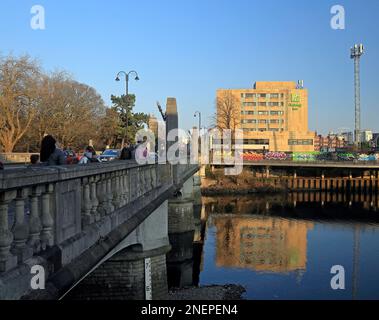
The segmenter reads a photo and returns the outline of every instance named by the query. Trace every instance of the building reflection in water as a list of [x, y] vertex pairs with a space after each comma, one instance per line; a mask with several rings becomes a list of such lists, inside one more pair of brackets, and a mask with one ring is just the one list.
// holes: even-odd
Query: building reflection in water
[[220, 267], [247, 268], [257, 271], [270, 272], [278, 272], [282, 273], [306, 269], [307, 257], [307, 231], [313, 228], [313, 222], [302, 222], [294, 220], [287, 220], [269, 217], [246, 216], [216, 215], [212, 221], [217, 230], [216, 241], [216, 264]]
[[371, 225], [376, 225], [379, 202], [377, 195], [357, 198], [353, 195], [349, 196], [336, 194], [303, 192], [284, 195], [256, 195], [242, 196], [202, 197], [202, 205], [194, 207], [194, 230], [188, 234], [176, 235], [171, 236], [173, 250], [168, 256], [168, 265], [170, 285], [175, 287], [196, 285], [207, 280], [199, 278], [204, 268], [204, 245], [207, 241], [206, 237], [210, 229], [214, 230], [215, 261], [215, 265], [219, 268], [244, 269], [252, 270], [260, 273], [295, 274], [297, 282], [308, 268], [312, 268], [307, 260], [311, 253], [307, 252], [310, 239], [310, 232], [316, 229], [316, 224], [327, 225], [346, 226], [354, 230], [352, 273], [352, 297], [357, 297], [360, 253], [359, 234]]

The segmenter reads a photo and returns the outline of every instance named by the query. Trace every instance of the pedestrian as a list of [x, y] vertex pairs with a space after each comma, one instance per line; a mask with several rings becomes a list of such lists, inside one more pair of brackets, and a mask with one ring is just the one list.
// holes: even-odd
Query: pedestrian
[[134, 149], [132, 145], [126, 144], [124, 148], [121, 150], [120, 159], [121, 160], [131, 160], [132, 158], [133, 149]]
[[34, 154], [30, 156], [30, 161], [31, 165], [35, 165], [39, 163], [40, 156], [38, 154]]
[[0, 160], [0, 170], [4, 170], [4, 166], [2, 162]]
[[145, 147], [143, 141], [138, 141], [135, 150], [135, 160], [139, 163], [145, 163], [148, 156], [148, 150], [146, 146]]
[[46, 135], [42, 140], [41, 145], [40, 156], [40, 160], [43, 164], [51, 166], [61, 165], [65, 165], [66, 163], [66, 159], [65, 155], [63, 151], [57, 147], [57, 143], [55, 139], [50, 135]]
[[97, 158], [96, 156], [96, 152], [92, 146], [89, 146], [85, 149], [83, 157], [80, 159], [79, 164], [84, 164], [100, 162]]
[[88, 146], [87, 148], [88, 152], [91, 152], [94, 159], [97, 155], [97, 154], [93, 146]]

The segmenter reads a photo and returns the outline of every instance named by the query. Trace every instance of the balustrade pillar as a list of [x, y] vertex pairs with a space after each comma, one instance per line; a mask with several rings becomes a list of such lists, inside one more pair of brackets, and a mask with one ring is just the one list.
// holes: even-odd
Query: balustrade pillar
[[137, 169], [131, 169], [130, 174], [130, 181], [129, 187], [130, 187], [129, 191], [130, 199], [129, 197], [129, 202], [133, 202], [136, 198], [136, 196], [138, 188], [138, 183], [139, 183], [137, 179], [136, 172]]
[[119, 172], [115, 172], [113, 175], [113, 178], [111, 179], [112, 183], [113, 191], [112, 203], [114, 207], [114, 209], [118, 209], [120, 207], [121, 199], [122, 196], [121, 193]]
[[128, 171], [123, 171], [122, 177], [123, 185], [123, 205], [125, 205], [129, 203], [130, 199], [130, 195], [129, 180], [129, 176]]
[[39, 200], [41, 193], [41, 189], [38, 185], [37, 187], [33, 187], [31, 196], [30, 197], [30, 209], [29, 232], [29, 236], [28, 245], [33, 248], [33, 253], [38, 253], [41, 249], [41, 243], [40, 234], [42, 229], [42, 225], [40, 217], [40, 211]]
[[138, 182], [137, 186], [137, 190], [136, 197], [138, 198], [142, 195], [143, 191], [143, 185], [142, 172], [141, 168], [138, 168], [137, 171], [137, 179], [136, 179]]
[[145, 170], [145, 177], [146, 189], [145, 191], [147, 192], [151, 190], [152, 188], [151, 178], [151, 174], [150, 167], [147, 167]]
[[12, 253], [17, 256], [18, 262], [19, 264], [32, 257], [33, 255], [33, 249], [28, 246], [27, 242], [29, 235], [29, 226], [25, 219], [25, 202], [27, 195], [28, 189], [24, 188], [17, 191], [17, 197], [15, 201], [15, 220], [13, 225], [12, 232], [14, 237], [13, 244]]
[[105, 192], [106, 194], [105, 179], [105, 174], [101, 174], [103, 175], [100, 175], [98, 180], [97, 183], [97, 197], [99, 201], [98, 210], [99, 215], [100, 213], [100, 217], [102, 217], [106, 215], [107, 209], [106, 211], [106, 206], [107, 202]]
[[120, 171], [119, 174], [119, 199], [120, 203], [119, 206], [122, 207], [126, 205], [126, 188], [124, 179], [125, 173], [125, 171]]
[[101, 215], [98, 211], [99, 201], [98, 202], [97, 191], [97, 177], [95, 176], [96, 177], [91, 177], [89, 181], [90, 183], [90, 194], [91, 210], [91, 214], [94, 218], [95, 221], [99, 221], [101, 217]]
[[107, 174], [106, 177], [106, 190], [107, 208], [107, 214], [111, 214], [114, 210], [114, 207], [112, 203], [113, 198], [112, 187], [112, 174]]
[[145, 176], [145, 172], [144, 168], [140, 168], [139, 175], [140, 186], [140, 190], [139, 197], [143, 196], [145, 192], [146, 186]]
[[151, 172], [151, 179], [152, 189], [156, 188], [157, 184], [157, 179], [156, 166], [153, 166], [150, 168]]
[[13, 240], [13, 233], [9, 230], [8, 211], [10, 202], [15, 198], [17, 192], [13, 191], [11, 192], [4, 192], [0, 194], [0, 272], [4, 272], [11, 269], [17, 265], [17, 257], [11, 254], [10, 250]]
[[53, 246], [54, 243], [53, 230], [54, 221], [52, 215], [50, 204], [51, 196], [53, 192], [53, 185], [49, 183], [46, 187], [45, 191], [42, 196], [42, 226], [41, 239], [42, 249], [45, 250], [49, 247]]
[[91, 187], [90, 182], [88, 178], [83, 178], [82, 183], [82, 225], [85, 226], [89, 225], [93, 223], [95, 219], [94, 215], [91, 214], [92, 205], [91, 202]]

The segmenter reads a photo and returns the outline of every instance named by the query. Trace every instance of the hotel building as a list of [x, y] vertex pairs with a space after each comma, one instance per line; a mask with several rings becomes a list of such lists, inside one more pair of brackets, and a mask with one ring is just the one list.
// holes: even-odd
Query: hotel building
[[315, 133], [310, 131], [308, 127], [308, 91], [301, 84], [297, 85], [296, 82], [256, 82], [253, 88], [247, 89], [223, 89], [217, 91], [217, 120], [219, 128], [223, 128], [223, 122], [221, 118], [225, 117], [225, 110], [221, 110], [223, 100], [234, 101], [234, 111], [235, 123], [233, 128], [242, 129], [244, 133], [244, 151], [251, 151], [264, 150], [268, 151], [299, 152], [314, 151], [314, 143]]

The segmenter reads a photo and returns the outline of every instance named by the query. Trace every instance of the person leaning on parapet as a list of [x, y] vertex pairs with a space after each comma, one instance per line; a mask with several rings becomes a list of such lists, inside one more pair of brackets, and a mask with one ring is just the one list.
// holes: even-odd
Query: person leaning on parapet
[[66, 158], [64, 153], [61, 149], [57, 148], [57, 143], [55, 139], [50, 135], [46, 135], [42, 140], [41, 144], [40, 159], [41, 163], [51, 166], [61, 165], [65, 165], [66, 163]]
[[39, 161], [40, 159], [40, 155], [36, 154], [34, 154], [30, 156], [30, 164], [26, 167], [29, 168], [33, 168], [41, 166], [39, 165], [44, 165]]
[[4, 166], [2, 162], [0, 160], [0, 170], [4, 170]]
[[143, 145], [145, 143], [142, 141], [138, 141], [136, 146], [135, 147], [135, 157], [134, 155], [135, 160], [139, 163], [139, 162], [143, 162], [147, 159], [148, 155], [148, 151], [147, 147]]
[[121, 150], [120, 159], [121, 160], [131, 160], [133, 157], [133, 151], [134, 149], [132, 145], [128, 144], [126, 144], [124, 148]]
[[97, 163], [100, 162], [98, 158], [96, 157], [96, 153], [95, 149], [91, 146], [88, 146], [85, 150], [83, 157], [80, 159], [79, 164]]

